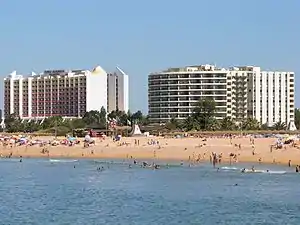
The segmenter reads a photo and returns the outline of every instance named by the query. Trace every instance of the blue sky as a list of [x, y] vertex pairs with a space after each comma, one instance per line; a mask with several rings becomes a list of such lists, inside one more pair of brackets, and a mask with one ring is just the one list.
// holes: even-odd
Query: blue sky
[[[107, 1], [97, 0], [53, 0], [49, 1], [31, 0], [10, 0], [1, 2], [0, 13], [0, 74], [4, 77], [15, 69], [20, 73], [40, 72], [46, 69], [72, 68], [77, 69], [90, 69], [98, 64], [108, 71], [114, 70], [115, 66], [119, 66], [130, 75], [130, 107], [132, 111], [139, 109], [147, 113], [147, 76], [149, 72], [156, 71], [173, 66], [213, 63], [224, 67], [234, 65], [255, 65], [260, 66], [264, 69], [296, 71], [296, 88], [300, 83], [297, 75], [300, 71], [299, 55], [300, 51], [300, 0], [253, 0], [249, 1], [239, 0], [154, 0], [150, 1], [132, 0], [111, 0]], [[296, 98], [296, 105], [300, 107], [300, 98]], [[3, 94], [1, 90], [1, 106]], [[297, 87], [296, 94], [300, 91]]]

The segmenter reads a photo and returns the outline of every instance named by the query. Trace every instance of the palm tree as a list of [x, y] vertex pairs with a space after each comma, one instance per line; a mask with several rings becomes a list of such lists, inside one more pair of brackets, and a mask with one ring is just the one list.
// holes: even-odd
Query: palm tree
[[269, 130], [270, 128], [267, 123], [261, 125], [261, 130]]
[[244, 130], [258, 130], [260, 127], [260, 123], [254, 118], [249, 118], [245, 119], [244, 121], [242, 121], [241, 125], [241, 129]]
[[273, 129], [278, 130], [285, 130], [286, 128], [286, 124], [283, 122], [279, 121], [277, 122], [273, 125]]

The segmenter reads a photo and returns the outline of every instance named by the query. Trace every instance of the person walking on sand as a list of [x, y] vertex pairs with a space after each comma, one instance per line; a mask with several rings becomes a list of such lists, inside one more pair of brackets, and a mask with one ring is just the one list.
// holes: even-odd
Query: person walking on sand
[[291, 167], [291, 160], [288, 161], [288, 166]]
[[213, 167], [215, 168], [216, 163], [218, 162], [216, 153], [213, 153]]

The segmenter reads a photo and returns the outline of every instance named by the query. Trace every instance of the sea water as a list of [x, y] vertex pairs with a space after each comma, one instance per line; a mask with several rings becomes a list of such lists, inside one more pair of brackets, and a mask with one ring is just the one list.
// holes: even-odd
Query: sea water
[[170, 166], [155, 170], [133, 165], [130, 169], [128, 161], [60, 160], [34, 159], [23, 159], [22, 163], [15, 159], [2, 159], [0, 163], [0, 224], [10, 225], [21, 224], [46, 224], [81, 224], [132, 225], [137, 224], [146, 225], [155, 224], [166, 225], [223, 224], [300, 224], [300, 174], [294, 173], [292, 169], [271, 165], [255, 166], [263, 171], [268, 169], [276, 173], [241, 173], [240, 169], [244, 167], [251, 168], [252, 165], [222, 165], [218, 171], [208, 164], [202, 164], [195, 166], [181, 165], [177, 163], [170, 163]]

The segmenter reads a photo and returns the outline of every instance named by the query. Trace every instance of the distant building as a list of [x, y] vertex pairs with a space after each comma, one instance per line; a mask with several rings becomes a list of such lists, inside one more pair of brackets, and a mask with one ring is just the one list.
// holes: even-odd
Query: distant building
[[217, 68], [211, 65], [201, 65], [199, 66], [190, 66], [182, 68], [173, 68], [160, 72], [150, 74], [148, 78], [148, 105], [150, 118], [152, 122], [164, 122], [168, 121], [172, 118], [183, 119], [190, 115], [199, 99], [203, 99], [208, 97], [214, 99], [216, 103], [216, 118], [221, 119], [225, 117], [229, 117], [238, 120], [250, 117], [256, 119], [262, 124], [267, 124], [270, 126], [279, 121], [283, 122], [292, 127], [294, 123], [294, 102], [295, 96], [294, 89], [295, 81], [293, 72], [262, 71], [260, 67], [246, 66], [242, 67], [222, 68]]
[[127, 112], [129, 109], [129, 92], [128, 94], [129, 88], [129, 82], [128, 75], [119, 68], [117, 66], [117, 71], [108, 75], [107, 80], [108, 78], [107, 84], [108, 82], [108, 111], [110, 112], [116, 110], [123, 111]]
[[[17, 114], [23, 119], [39, 119], [51, 116], [76, 117], [82, 117], [86, 111], [95, 110], [100, 110], [103, 106], [107, 111], [109, 103], [108, 89], [112, 88], [110, 84], [109, 85], [108, 74], [99, 65], [92, 70], [47, 70], [40, 74], [33, 73], [29, 76], [18, 75], [15, 71], [5, 78], [4, 79], [4, 115], [6, 116], [13, 113]], [[122, 102], [128, 102], [128, 76], [127, 78], [127, 89], [118, 89], [118, 92], [124, 92], [126, 97], [119, 104]], [[119, 94], [122, 98], [122, 94]]]

